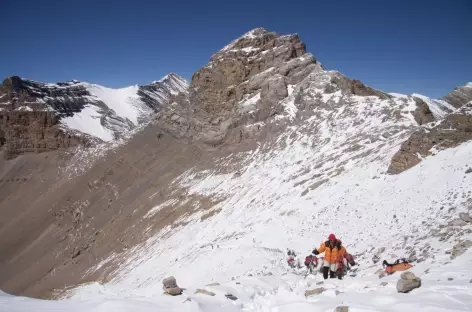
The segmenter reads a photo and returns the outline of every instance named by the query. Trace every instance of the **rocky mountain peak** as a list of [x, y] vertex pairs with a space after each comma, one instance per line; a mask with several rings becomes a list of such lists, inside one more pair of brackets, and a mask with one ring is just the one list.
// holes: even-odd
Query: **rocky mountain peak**
[[186, 79], [175, 73], [169, 73], [160, 79], [151, 83], [151, 85], [162, 87], [168, 89], [173, 94], [182, 93], [180, 92], [186, 93], [188, 88], [188, 83]]
[[257, 28], [236, 39], [212, 56], [209, 63], [193, 75], [189, 90], [189, 96], [176, 101], [164, 115], [163, 119], [168, 126], [182, 135], [202, 138], [206, 141], [214, 142], [223, 140], [228, 133], [228, 129], [238, 129], [244, 124], [252, 124], [273, 114], [279, 101], [288, 95], [288, 85], [294, 85], [302, 80], [311, 72], [322, 71], [322, 67], [311, 54], [307, 53], [305, 45], [296, 34], [288, 35], [280, 35], [274, 32], [270, 32], [262, 28]]
[[446, 101], [453, 105], [454, 107], [458, 108], [462, 106], [471, 101], [472, 101], [472, 82], [469, 82], [465, 84], [466, 85], [456, 87], [456, 88], [445, 96], [444, 99]]

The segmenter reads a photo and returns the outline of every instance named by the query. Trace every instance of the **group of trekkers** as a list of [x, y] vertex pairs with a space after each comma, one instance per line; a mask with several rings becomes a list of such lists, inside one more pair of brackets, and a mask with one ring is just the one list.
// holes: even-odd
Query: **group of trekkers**
[[[349, 269], [352, 266], [356, 265], [352, 255], [347, 252], [345, 247], [342, 244], [341, 240], [337, 239], [334, 234], [330, 234], [327, 241], [321, 243], [320, 247], [317, 249], [315, 248], [311, 254], [305, 258], [305, 265], [307, 269], [307, 273], [312, 273], [314, 269], [318, 266], [318, 255], [324, 253], [324, 255], [321, 259], [320, 271], [322, 272], [324, 279], [331, 278], [335, 278], [342, 279]], [[297, 266], [295, 258], [296, 254], [290, 250], [288, 252], [288, 264], [293, 267]]]
[[[324, 253], [324, 257], [320, 257], [321, 262], [320, 271], [323, 275], [323, 279], [334, 278], [342, 279], [347, 273], [351, 266], [355, 266], [356, 264], [353, 257], [342, 244], [342, 243], [334, 234], [330, 234], [327, 241], [322, 242], [319, 248], [313, 250], [311, 254], [306, 257], [304, 263], [307, 270], [307, 274], [315, 272], [314, 271], [316, 267], [317, 269], [319, 260], [317, 256]], [[393, 263], [389, 263], [384, 260], [383, 265], [386, 274], [392, 274], [398, 271], [402, 271], [407, 270], [413, 266], [404, 259], [399, 259]], [[288, 256], [287, 263], [294, 268], [301, 268], [301, 264], [296, 259], [296, 253], [292, 250], [288, 250], [287, 254]]]

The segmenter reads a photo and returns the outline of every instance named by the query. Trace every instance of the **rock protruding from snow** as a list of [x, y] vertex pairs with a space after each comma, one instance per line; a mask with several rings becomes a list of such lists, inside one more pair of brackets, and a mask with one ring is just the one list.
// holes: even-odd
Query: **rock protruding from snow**
[[181, 294], [183, 290], [179, 287], [178, 286], [175, 277], [171, 276], [166, 278], [163, 280], [163, 289], [166, 294], [174, 296], [176, 295], [180, 295]]
[[396, 288], [398, 292], [403, 293], [407, 293], [411, 291], [416, 288], [419, 288], [421, 285], [421, 280], [418, 276], [417, 278], [414, 273], [408, 271], [403, 273], [402, 272], [400, 279], [397, 283], [397, 284]]
[[472, 140], [472, 102], [465, 105], [460, 109], [449, 115], [437, 125], [429, 129], [422, 128], [411, 135], [409, 139], [402, 144], [399, 151], [395, 154], [387, 171], [392, 174], [398, 174], [418, 164], [422, 158], [433, 154], [432, 149], [441, 150], [447, 148], [451, 148], [467, 141]]
[[379, 255], [374, 255], [372, 258], [372, 260], [374, 264], [379, 262], [380, 260], [380, 259]]
[[235, 296], [231, 294], [225, 294], [225, 297], [230, 300], [234, 301], [238, 300], [238, 297]]
[[213, 292], [202, 289], [197, 289], [195, 292], [195, 294], [201, 294], [211, 296], [215, 296], [215, 292], [214, 294]]
[[450, 255], [451, 260], [456, 258], [460, 256], [466, 252], [471, 246], [472, 248], [472, 241], [470, 240], [465, 240], [465, 241], [457, 243], [457, 244], [453, 246], [451, 253], [451, 257]]
[[469, 222], [472, 222], [472, 218], [469, 213], [462, 212], [464, 213], [460, 213], [459, 216], [463, 221], [471, 223]]
[[305, 297], [309, 297], [309, 296], [321, 294], [322, 292], [326, 291], [326, 289], [322, 287], [313, 289], [309, 290], [306, 290], [305, 293]]
[[417, 108], [414, 112], [413, 115], [418, 124], [421, 125], [432, 122], [435, 120], [434, 116], [430, 108], [426, 102], [419, 98], [415, 98], [415, 103], [416, 101]]
[[349, 312], [349, 307], [347, 306], [338, 306], [340, 307], [335, 307], [337, 308], [333, 311], [336, 312]]

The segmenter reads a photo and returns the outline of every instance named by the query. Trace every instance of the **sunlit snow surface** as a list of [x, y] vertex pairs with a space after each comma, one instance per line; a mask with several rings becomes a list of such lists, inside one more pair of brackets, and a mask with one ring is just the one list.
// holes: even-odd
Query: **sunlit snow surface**
[[[172, 231], [168, 228], [142, 246], [138, 246], [129, 252], [127, 261], [115, 280], [106, 285], [92, 284], [81, 286], [72, 293], [72, 299], [55, 302], [1, 296], [0, 302], [8, 311], [56, 311], [149, 311], [334, 311], [335, 306], [348, 305], [352, 311], [469, 311], [472, 304], [472, 289], [470, 268], [472, 257], [471, 250], [452, 261], [445, 252], [455, 244], [455, 240], [440, 242], [429, 234], [430, 227], [447, 221], [465, 209], [462, 195], [446, 201], [457, 208], [452, 214], [441, 208], [447, 195], [453, 193], [464, 194], [471, 190], [472, 175], [464, 175], [465, 166], [471, 159], [472, 143], [468, 142], [456, 148], [442, 151], [400, 175], [392, 176], [382, 174], [386, 160], [360, 163], [303, 196], [299, 181], [287, 178], [309, 165], [312, 148], [297, 143], [270, 156], [255, 151], [247, 155], [250, 163], [240, 175], [208, 173], [204, 178], [197, 178], [190, 172], [180, 178], [178, 183], [189, 184], [191, 193], [213, 194], [225, 199], [214, 209], [223, 208], [220, 213], [202, 222], [197, 214], [185, 221], [193, 221], [185, 227]], [[347, 276], [343, 281], [329, 280], [322, 286], [328, 290], [317, 297], [304, 298], [304, 290], [319, 287], [316, 283], [322, 280], [320, 274], [306, 278], [286, 268], [285, 249], [289, 247], [304, 255], [320, 244], [330, 232], [336, 233], [343, 241], [349, 251], [357, 255], [360, 266], [356, 277]], [[387, 247], [381, 258], [391, 260], [408, 255], [407, 247], [420, 248], [430, 243], [434, 257], [415, 265], [412, 271], [422, 278], [422, 287], [408, 294], [398, 294], [395, 287], [399, 274], [379, 279], [374, 273], [381, 267], [380, 263], [374, 265], [371, 260], [373, 252], [380, 247]], [[170, 297], [162, 295], [161, 282], [166, 275], [175, 275], [180, 286], [186, 288], [184, 296]], [[193, 294], [196, 288], [204, 288], [217, 294], [213, 297]], [[223, 296], [227, 292], [239, 297], [238, 301], [230, 301]], [[220, 282], [220, 286], [204, 287], [211, 282]], [[471, 234], [466, 234], [460, 239], [472, 239]], [[388, 282], [387, 286], [380, 286], [380, 282]]]

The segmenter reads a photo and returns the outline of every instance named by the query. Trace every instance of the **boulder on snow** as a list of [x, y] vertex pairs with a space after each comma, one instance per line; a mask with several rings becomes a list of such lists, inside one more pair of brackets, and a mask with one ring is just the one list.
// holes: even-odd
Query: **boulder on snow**
[[225, 294], [225, 297], [229, 299], [234, 301], [239, 299], [235, 296], [231, 294]]
[[472, 222], [472, 220], [471, 216], [467, 213], [460, 213], [459, 215], [460, 219], [466, 222]]
[[380, 261], [380, 257], [378, 255], [374, 255], [372, 259], [372, 260], [374, 263], [374, 264]]
[[412, 272], [407, 271], [401, 274], [400, 280], [398, 280], [397, 285], [396, 287], [398, 292], [403, 293], [407, 293], [416, 288], [419, 288], [421, 285], [421, 280], [420, 278], [415, 276]]
[[376, 252], [375, 255], [379, 255], [385, 251], [387, 249], [384, 247], [379, 248]]
[[472, 168], [468, 168], [465, 172], [467, 174], [472, 173]]
[[450, 255], [451, 260], [463, 254], [468, 248], [472, 247], [472, 242], [471, 240], [468, 240], [461, 242], [453, 246], [451, 253], [451, 257]]
[[383, 278], [384, 277], [388, 274], [387, 273], [386, 271], [382, 269], [378, 269], [375, 273], [379, 278]]
[[310, 290], [306, 290], [305, 293], [305, 297], [308, 297], [314, 295], [320, 294], [325, 291], [326, 291], [326, 289], [322, 287], [318, 288], [317, 288]]
[[463, 226], [467, 225], [467, 222], [461, 219], [462, 218], [459, 218], [455, 219], [449, 222], [448, 223], [449, 226]]
[[349, 312], [349, 307], [347, 306], [340, 306], [336, 307], [336, 308], [334, 312]]
[[195, 294], [202, 294], [211, 296], [215, 296], [215, 293], [202, 289], [197, 289], [195, 292]]
[[171, 276], [166, 278], [163, 280], [163, 289], [166, 294], [176, 296], [174, 295], [179, 295], [182, 293], [183, 289], [182, 289], [177, 285], [175, 277]]
[[381, 281], [380, 286], [387, 286], [388, 284], [388, 282], [382, 282]]
[[215, 283], [211, 283], [206, 285], [207, 286], [218, 286], [221, 284], [216, 282]]

